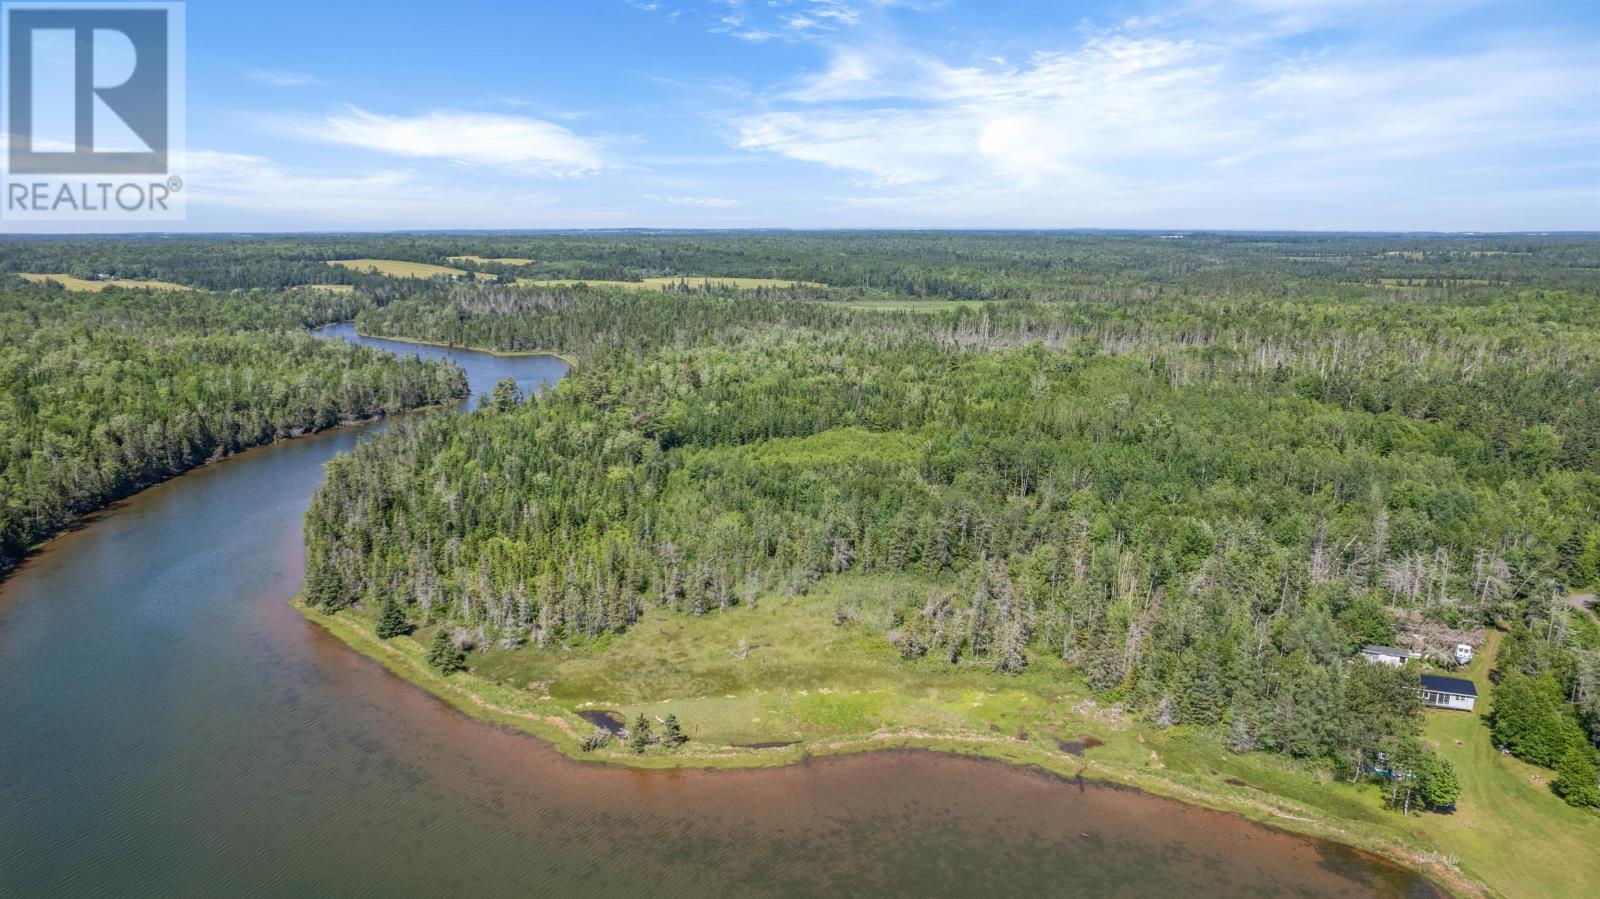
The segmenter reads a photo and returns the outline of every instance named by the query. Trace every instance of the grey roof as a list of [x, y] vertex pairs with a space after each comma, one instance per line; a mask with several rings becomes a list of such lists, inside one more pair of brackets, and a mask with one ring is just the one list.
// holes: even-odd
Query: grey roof
[[1361, 648], [1361, 652], [1365, 654], [1377, 654], [1393, 656], [1410, 657], [1410, 650], [1394, 647], [1375, 645], [1367, 645]]
[[1464, 679], [1425, 674], [1420, 676], [1420, 681], [1423, 688], [1430, 691], [1473, 697], [1477, 697], [1476, 688], [1472, 681]]

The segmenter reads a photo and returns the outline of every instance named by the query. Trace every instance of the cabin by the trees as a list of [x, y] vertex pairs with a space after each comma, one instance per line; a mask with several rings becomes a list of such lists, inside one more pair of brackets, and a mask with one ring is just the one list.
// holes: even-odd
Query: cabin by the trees
[[1476, 697], [1475, 685], [1469, 680], [1425, 674], [1420, 677], [1422, 697], [1424, 704], [1430, 707], [1469, 711], [1473, 710]]
[[1376, 645], [1366, 645], [1360, 651], [1360, 655], [1368, 661], [1393, 667], [1403, 667], [1411, 655], [1410, 650], [1395, 647]]

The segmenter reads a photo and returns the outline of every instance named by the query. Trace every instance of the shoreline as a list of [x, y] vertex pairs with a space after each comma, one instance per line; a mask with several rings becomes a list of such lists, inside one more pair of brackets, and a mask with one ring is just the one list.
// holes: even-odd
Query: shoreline
[[[551, 350], [539, 350], [503, 351], [477, 346], [447, 343], [416, 338], [365, 333], [356, 327], [356, 334], [364, 338], [433, 347], [448, 350], [477, 353], [504, 358], [513, 358], [543, 356], [557, 358], [572, 368], [579, 366], [577, 360], [562, 353]], [[333, 322], [313, 330], [344, 324], [356, 325], [354, 321]]]
[[[4, 583], [12, 575], [23, 568], [37, 553], [93, 524], [103, 516], [114, 511], [121, 505], [149, 491], [170, 483], [191, 473], [247, 456], [251, 452], [281, 444], [334, 433], [347, 429], [371, 426], [390, 419], [413, 414], [427, 413], [453, 407], [445, 403], [434, 403], [426, 405], [393, 411], [380, 411], [362, 418], [343, 419], [329, 426], [307, 430], [295, 436], [276, 437], [272, 440], [242, 447], [238, 451], [219, 456], [214, 455], [200, 462], [129, 491], [75, 517], [73, 521], [42, 540], [27, 547], [21, 557], [8, 567], [0, 567], [0, 583]], [[458, 403], [471, 398], [467, 396], [455, 401]]]
[[[1102, 762], [998, 734], [882, 730], [869, 734], [841, 734], [834, 740], [757, 749], [731, 746], [640, 755], [615, 747], [584, 753], [579, 744], [591, 726], [554, 701], [483, 680], [467, 670], [444, 678], [426, 666], [421, 645], [406, 637], [383, 642], [351, 616], [330, 615], [303, 603], [298, 594], [289, 602], [303, 617], [363, 657], [470, 718], [504, 727], [537, 739], [568, 760], [587, 764], [616, 765], [638, 770], [775, 768], [804, 763], [812, 759], [884, 751], [926, 751], [1022, 766], [1069, 783], [1086, 779], [1106, 787], [1129, 788], [1189, 805], [1237, 816], [1280, 831], [1333, 842], [1386, 860], [1420, 876], [1455, 897], [1486, 897], [1500, 895], [1478, 878], [1441, 859], [1441, 853], [1354, 821], [1338, 818], [1267, 791], [1253, 796], [1231, 795], [1149, 771]], [[401, 647], [401, 639], [416, 646], [413, 652]]]

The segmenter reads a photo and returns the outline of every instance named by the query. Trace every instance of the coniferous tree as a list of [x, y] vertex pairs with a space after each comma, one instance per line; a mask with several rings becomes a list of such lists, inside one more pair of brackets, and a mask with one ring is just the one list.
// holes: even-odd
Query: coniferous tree
[[642, 711], [637, 716], [630, 733], [629, 748], [636, 753], [643, 753], [653, 740], [650, 721]]
[[678, 720], [674, 714], [668, 713], [664, 725], [665, 730], [663, 740], [668, 746], [675, 747], [681, 746], [688, 741], [688, 737], [682, 731]]
[[498, 381], [494, 386], [491, 401], [492, 407], [498, 412], [509, 412], [522, 402], [522, 396], [514, 378], [507, 377]]
[[465, 669], [465, 655], [456, 647], [448, 632], [448, 628], [441, 626], [435, 633], [428, 652], [427, 661], [429, 665], [441, 674], [446, 675]]
[[1415, 765], [1415, 772], [1418, 784], [1417, 790], [1422, 803], [1429, 808], [1439, 809], [1454, 806], [1461, 794], [1462, 784], [1455, 768], [1449, 760], [1431, 752], [1424, 752]]
[[1554, 788], [1571, 806], [1583, 807], [1600, 805], [1600, 774], [1597, 770], [1594, 750], [1586, 746], [1574, 746], [1564, 756], [1557, 767], [1558, 777], [1553, 783]]
[[1566, 706], [1560, 685], [1551, 674], [1530, 677], [1519, 671], [1509, 671], [1495, 689], [1492, 719], [1494, 738], [1520, 758], [1545, 767], [1553, 767], [1561, 762], [1572, 748], [1584, 744], [1582, 728]]
[[392, 595], [384, 601], [375, 632], [379, 639], [385, 640], [410, 633], [411, 627], [398, 603]]

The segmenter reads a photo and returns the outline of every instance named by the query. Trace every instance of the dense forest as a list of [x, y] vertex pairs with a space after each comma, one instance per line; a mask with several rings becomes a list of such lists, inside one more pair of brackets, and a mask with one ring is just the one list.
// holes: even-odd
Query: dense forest
[[464, 376], [454, 367], [408, 360], [310, 336], [304, 325], [342, 319], [353, 313], [348, 300], [315, 294], [218, 297], [209, 294], [113, 290], [92, 294], [36, 287], [0, 293], [0, 575], [32, 546], [70, 526], [86, 513], [195, 466], [261, 444], [384, 413], [436, 403], [465, 394]]
[[[1494, 709], [1496, 740], [1525, 759], [1557, 769], [1568, 801], [1585, 802], [1600, 737], [1600, 625], [1573, 597], [1600, 580], [1600, 243], [1587, 236], [1466, 237], [1224, 234], [617, 232], [135, 239], [39, 238], [0, 242], [0, 271], [163, 279], [211, 292], [69, 294], [4, 276], [4, 470], [7, 557], [109, 498], [249, 444], [461, 393], [460, 374], [306, 338], [305, 327], [352, 318], [363, 333], [507, 350], [557, 350], [579, 363], [559, 388], [525, 404], [506, 383], [486, 409], [406, 421], [335, 461], [307, 518], [308, 596], [327, 609], [390, 605], [385, 619], [458, 635], [440, 658], [492, 646], [532, 654], [588, 645], [655, 615], [697, 616], [776, 595], [801, 595], [839, 574], [922, 585], [832, 610], [837, 624], [869, 628], [908, 665], [971, 665], [1003, 679], [1046, 657], [1063, 660], [1096, 692], [1159, 723], [1216, 729], [1234, 749], [1282, 751], [1358, 774], [1379, 745], [1439, 787], [1426, 793], [1446, 805], [1450, 777], [1419, 745], [1415, 673], [1349, 664], [1355, 648], [1422, 630], [1506, 630]], [[360, 257], [453, 266], [458, 277], [396, 278], [326, 264]], [[711, 276], [804, 280], [793, 288], [692, 286]], [[665, 292], [600, 283], [653, 277], [684, 278]]]
[[[1413, 750], [1418, 721], [1389, 675], [1347, 663], [1355, 649], [1419, 620], [1466, 632], [1494, 624], [1512, 630], [1515, 665], [1551, 685], [1561, 750], [1527, 757], [1552, 766], [1600, 738], [1600, 630], [1563, 598], [1600, 575], [1600, 308], [1594, 291], [1454, 285], [1438, 278], [1355, 289], [1355, 278], [1397, 256], [1342, 267], [1326, 282], [1271, 288], [1273, 263], [1254, 271], [1249, 254], [1229, 254], [1220, 269], [1248, 272], [1223, 290], [1214, 272], [1063, 303], [1042, 287], [1025, 297], [964, 307], [873, 311], [851, 297], [709, 292], [647, 296], [589, 288], [535, 289], [462, 285], [362, 310], [357, 321], [370, 333], [580, 355], [579, 370], [539, 402], [402, 427], [336, 463], [308, 518], [311, 594], [327, 607], [399, 597], [419, 620], [466, 628], [470, 643], [547, 649], [592, 641], [653, 614], [703, 615], [774, 592], [799, 594], [830, 574], [913, 573], [927, 580], [926, 594], [891, 608], [838, 608], [836, 619], [869, 621], [912, 664], [982, 665], [1004, 676], [1045, 652], [1069, 661], [1094, 688], [1163, 722], [1223, 728], [1236, 749], [1273, 749], [1355, 770], [1381, 736]], [[1500, 257], [1422, 253], [1477, 281]]]

